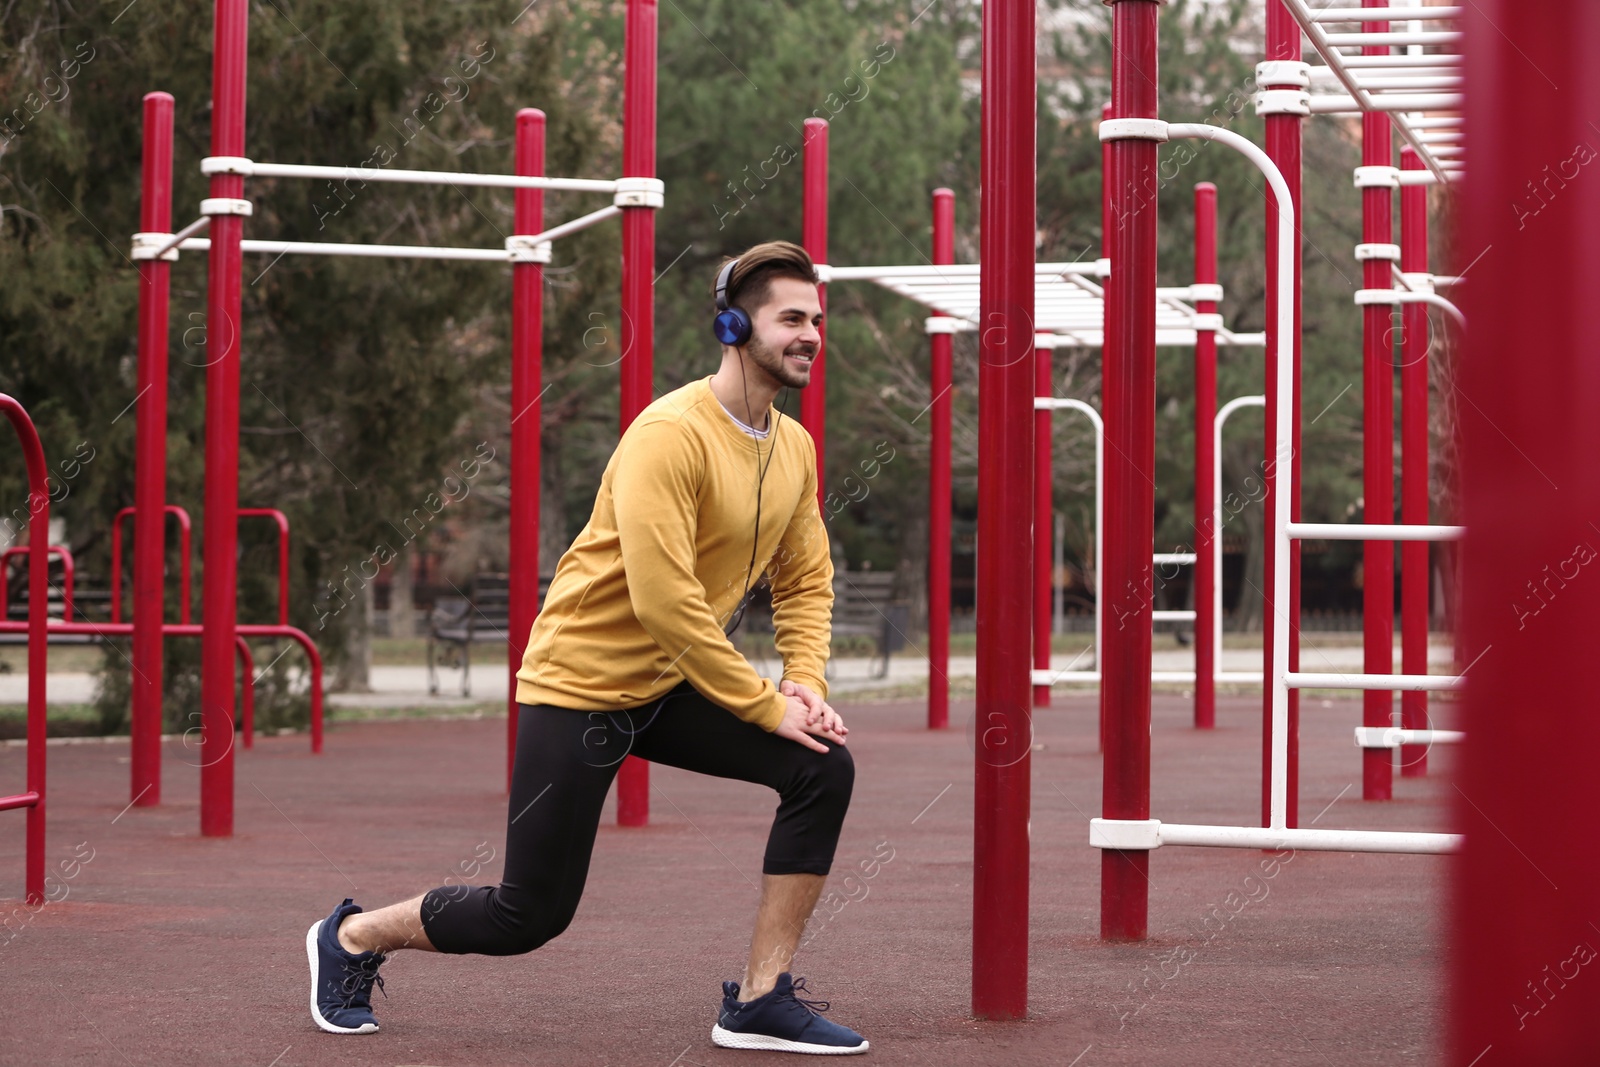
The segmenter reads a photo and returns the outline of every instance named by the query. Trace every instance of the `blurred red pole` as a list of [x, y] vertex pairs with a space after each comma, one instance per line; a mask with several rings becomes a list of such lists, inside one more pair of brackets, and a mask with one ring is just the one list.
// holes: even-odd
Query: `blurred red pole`
[[[930, 386], [933, 399], [930, 406], [929, 519], [929, 687], [928, 728], [941, 729], [948, 727], [949, 687], [948, 683], [951, 583], [951, 443], [952, 411], [949, 395], [952, 377], [952, 334], [936, 332], [930, 336]], [[954, 192], [946, 187], [933, 192], [932, 260], [937, 266], [954, 263]]]
[[[508, 666], [507, 786], [510, 790], [518, 727], [517, 676], [537, 613], [539, 577], [542, 403], [542, 298], [543, 264], [536, 262], [513, 263], [511, 364], [512, 402], [511, 437], [510, 584]], [[527, 176], [544, 176], [546, 115], [540, 109], [524, 108], [517, 112], [514, 152], [514, 173]], [[537, 234], [543, 230], [543, 190], [522, 188], [514, 193], [514, 234]]]
[[[1412, 303], [1403, 306], [1401, 378], [1402, 420], [1401, 523], [1426, 525], [1430, 520], [1429, 466], [1429, 369], [1430, 329], [1427, 305]], [[1402, 674], [1425, 674], [1428, 670], [1430, 544], [1416, 541], [1401, 544], [1402, 582]], [[1428, 272], [1427, 186], [1403, 186], [1400, 192], [1401, 236], [1401, 271], [1411, 273]], [[1419, 730], [1428, 728], [1428, 692], [1408, 691], [1401, 694], [1402, 728]], [[1403, 778], [1426, 775], [1428, 745], [1405, 745], [1400, 749], [1400, 765]], [[1413, 148], [1407, 146], [1401, 150], [1402, 171], [1415, 172], [1426, 168]]]
[[[232, 836], [233, 828], [238, 484], [240, 362], [241, 354], [242, 214], [218, 214], [211, 219], [207, 282], [204, 560], [202, 620], [201, 768], [200, 813], [202, 836]], [[248, 7], [244, 0], [216, 0], [212, 102], [211, 156], [245, 157], [245, 134]], [[241, 199], [244, 191], [242, 175], [218, 173], [210, 178], [210, 198]]]
[[1593, 764], [1600, 747], [1600, 701], [1582, 666], [1594, 659], [1596, 590], [1600, 585], [1600, 465], [1600, 369], [1595, 359], [1600, 333], [1593, 309], [1600, 282], [1594, 239], [1600, 212], [1600, 138], [1592, 124], [1600, 111], [1594, 42], [1600, 39], [1600, 6], [1586, 0], [1549, 0], [1534, 7], [1505, 0], [1479, 0], [1465, 8], [1467, 174], [1454, 246], [1465, 282], [1469, 327], [1456, 381], [1462, 439], [1463, 578], [1461, 624], [1465, 657], [1464, 730], [1451, 794], [1464, 849], [1452, 862], [1447, 1061], [1455, 1067], [1594, 1063], [1600, 1005], [1599, 854], [1585, 829], [1600, 815], [1600, 781]]
[[[1194, 726], [1202, 730], [1215, 726], [1215, 614], [1212, 609], [1216, 580], [1213, 541], [1221, 533], [1213, 528], [1214, 495], [1213, 482], [1217, 347], [1215, 330], [1197, 330], [1195, 356], [1194, 524], [1196, 535], [1194, 543], [1195, 671]], [[1195, 260], [1194, 279], [1197, 284], [1215, 284], [1217, 280], [1216, 210], [1217, 196], [1215, 184], [1204, 182], [1195, 185]], [[1199, 314], [1214, 314], [1218, 308], [1215, 300], [1196, 300], [1194, 306]]]
[[[803, 124], [803, 211], [802, 215], [803, 245], [816, 264], [826, 264], [828, 255], [828, 122], [819, 118], [807, 118]], [[820, 504], [825, 494], [824, 460], [826, 441], [826, 320], [818, 331], [822, 339], [811, 368], [809, 385], [800, 392], [802, 423], [811, 434], [816, 446], [818, 500]], [[818, 286], [819, 303], [826, 313], [826, 283]]]
[[[637, 415], [651, 402], [653, 390], [653, 308], [655, 209], [647, 206], [623, 207], [621, 362], [621, 432], [625, 432]], [[654, 178], [656, 167], [656, 83], [658, 6], [655, 0], [628, 0], [625, 34], [623, 176]], [[619, 826], [643, 826], [649, 821], [649, 770], [646, 762], [629, 755], [619, 770], [617, 815]]]
[[[1364, 522], [1383, 524], [1394, 523], [1393, 394], [1393, 308], [1389, 305], [1369, 305], [1363, 308], [1363, 406], [1363, 468]], [[1370, 540], [1363, 543], [1364, 673], [1389, 675], [1393, 670], [1394, 543]], [[1393, 243], [1393, 189], [1385, 184], [1362, 188], [1364, 244]], [[1363, 800], [1386, 800], [1392, 797], [1393, 750], [1385, 748], [1367, 748], [1362, 750]], [[1378, 111], [1363, 114], [1363, 166], [1393, 167], [1391, 118]], [[1364, 690], [1362, 724], [1368, 727], [1392, 727], [1393, 693], [1386, 690]], [[1363, 287], [1393, 289], [1392, 260], [1371, 257], [1363, 263]], [[1362, 32], [1387, 32], [1389, 22], [1362, 22]], [[1388, 46], [1364, 46], [1364, 55], [1387, 55], [1392, 51]], [[1387, 7], [1387, 0], [1363, 0], [1363, 8]]]
[[[157, 805], [161, 799], [160, 744], [163, 684], [164, 521], [165, 517], [170, 263], [164, 259], [140, 261], [138, 341], [139, 392], [136, 404], [135, 526], [130, 744], [131, 767], [130, 800], [138, 806]], [[140, 230], [149, 233], [171, 233], [172, 161], [174, 97], [162, 91], [145, 94]], [[114, 594], [120, 594], [120, 569], [115, 577]]]
[[[1101, 671], [1105, 737], [1102, 817], [1138, 821], [1149, 818], [1154, 499], [1155, 313], [1158, 143], [1148, 139], [1121, 139], [1110, 142], [1111, 205], [1114, 222], [1111, 245], [1114, 330], [1105, 360], [1105, 572], [1100, 586], [1108, 608]], [[1155, 0], [1115, 0], [1113, 11], [1113, 95], [1116, 120], [1158, 118], [1158, 4]], [[1101, 938], [1107, 940], [1143, 940], [1147, 929], [1149, 851], [1101, 849]]]
[[972, 1012], [981, 1019], [1022, 1019], [1027, 1011], [1030, 781], [1032, 730], [1029, 684], [1030, 671], [1032, 467], [1036, 142], [1036, 15], [1033, 0], [994, 0], [983, 7], [980, 302], [979, 435], [979, 515], [977, 573], [977, 692], [976, 696]]

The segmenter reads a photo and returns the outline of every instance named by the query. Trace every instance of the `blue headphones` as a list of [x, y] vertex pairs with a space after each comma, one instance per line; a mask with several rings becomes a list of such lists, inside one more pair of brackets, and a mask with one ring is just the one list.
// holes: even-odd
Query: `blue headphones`
[[715, 299], [717, 312], [713, 321], [713, 333], [723, 345], [741, 346], [749, 342], [752, 334], [752, 323], [747, 313], [741, 308], [729, 306], [727, 293], [732, 274], [740, 261], [736, 259], [729, 261], [721, 270], [716, 282]]

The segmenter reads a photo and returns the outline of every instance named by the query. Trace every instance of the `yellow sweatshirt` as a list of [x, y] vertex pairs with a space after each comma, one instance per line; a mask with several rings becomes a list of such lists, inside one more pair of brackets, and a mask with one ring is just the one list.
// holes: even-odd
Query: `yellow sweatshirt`
[[624, 433], [603, 474], [591, 518], [557, 566], [518, 674], [518, 702], [609, 712], [647, 704], [686, 679], [708, 700], [769, 731], [778, 727], [788, 701], [737, 652], [723, 631], [744, 590], [756, 525], [757, 449], [766, 475], [761, 487], [761, 523], [751, 584], [764, 572], [771, 578], [776, 648], [784, 663], [784, 676], [827, 696], [823, 675], [830, 642], [833, 568], [817, 499], [815, 443], [799, 421], [768, 410], [769, 437], [760, 443], [737, 425], [711, 391], [709, 376], [666, 394], [649, 405]]

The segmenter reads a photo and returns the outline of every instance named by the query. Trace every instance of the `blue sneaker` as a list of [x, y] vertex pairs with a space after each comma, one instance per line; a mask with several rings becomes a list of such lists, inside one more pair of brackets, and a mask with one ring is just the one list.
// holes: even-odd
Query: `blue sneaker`
[[774, 990], [745, 1004], [737, 1001], [740, 986], [734, 982], [723, 982], [724, 999], [718, 1023], [712, 1030], [712, 1039], [716, 1045], [730, 1048], [779, 1051], [825, 1055], [842, 1055], [866, 1053], [869, 1043], [853, 1030], [823, 1018], [817, 1013], [829, 1010], [828, 1002], [807, 1000], [797, 996], [797, 992], [809, 993], [804, 978], [793, 980], [787, 971], [778, 976]]
[[370, 1005], [370, 993], [375, 982], [382, 992], [383, 980], [378, 974], [378, 967], [386, 960], [382, 954], [370, 951], [353, 955], [339, 944], [336, 933], [343, 918], [363, 910], [347, 897], [328, 917], [313, 924], [305, 937], [311, 975], [310, 1009], [314, 1020], [322, 1030], [339, 1034], [357, 1034], [376, 1033], [379, 1028]]

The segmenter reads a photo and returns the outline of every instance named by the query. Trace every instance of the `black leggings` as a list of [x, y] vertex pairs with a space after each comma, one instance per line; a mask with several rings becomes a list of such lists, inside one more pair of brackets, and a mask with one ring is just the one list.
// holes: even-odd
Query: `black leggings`
[[766, 847], [764, 874], [828, 874], [853, 788], [854, 765], [847, 748], [825, 741], [831, 751], [823, 754], [737, 718], [684, 683], [662, 700], [619, 712], [585, 712], [544, 705], [521, 705], [502, 882], [497, 886], [433, 888], [424, 896], [422, 923], [429, 941], [441, 952], [510, 955], [530, 952], [562, 933], [571, 922], [582, 893], [605, 798], [624, 756], [631, 755], [678, 768], [771, 786], [781, 797]]

